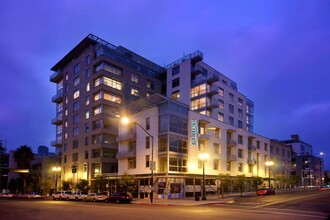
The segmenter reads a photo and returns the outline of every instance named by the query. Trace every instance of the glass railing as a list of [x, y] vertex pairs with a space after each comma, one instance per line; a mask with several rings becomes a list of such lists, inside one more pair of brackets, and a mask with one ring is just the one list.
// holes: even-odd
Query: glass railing
[[200, 51], [198, 50], [194, 52], [185, 56], [184, 56], [181, 58], [165, 66], [166, 69], [169, 69], [181, 63], [186, 60], [190, 60], [194, 58], [199, 57], [203, 58], [203, 53]]

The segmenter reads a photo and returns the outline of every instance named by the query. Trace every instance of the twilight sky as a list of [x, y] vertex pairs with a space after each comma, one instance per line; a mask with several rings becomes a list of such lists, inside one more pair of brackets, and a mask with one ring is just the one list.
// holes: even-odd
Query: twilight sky
[[162, 66], [196, 50], [204, 52], [204, 61], [236, 82], [239, 91], [255, 102], [255, 111], [254, 132], [263, 136], [280, 140], [290, 139], [290, 134], [299, 134], [303, 141], [312, 145], [315, 155], [323, 150], [326, 168], [330, 170], [330, 0], [273, 0], [248, 1], [244, 0], [228, 1], [216, 0], [212, 1], [200, 0], [100, 0], [58, 0], [54, 1], [34, 0], [0, 0], [0, 139], [6, 139], [8, 149], [15, 149], [22, 145], [29, 145], [35, 152], [39, 145], [50, 146], [50, 142], [55, 139], [55, 126], [51, 124], [51, 119], [55, 117], [55, 104], [50, 101], [55, 92], [55, 84], [50, 82], [51, 68], [87, 35], [91, 33], [115, 45], [121, 45]]

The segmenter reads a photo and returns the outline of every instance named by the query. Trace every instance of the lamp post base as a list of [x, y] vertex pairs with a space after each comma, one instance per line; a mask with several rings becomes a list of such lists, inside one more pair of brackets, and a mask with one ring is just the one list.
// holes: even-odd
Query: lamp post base
[[203, 195], [202, 200], [207, 200], [206, 197], [205, 198]]

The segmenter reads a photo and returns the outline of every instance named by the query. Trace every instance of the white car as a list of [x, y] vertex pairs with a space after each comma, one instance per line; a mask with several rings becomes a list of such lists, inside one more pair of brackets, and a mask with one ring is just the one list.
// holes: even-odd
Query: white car
[[92, 194], [88, 194], [84, 199], [84, 201], [91, 201], [95, 202], [100, 201], [105, 201], [107, 199], [107, 195], [105, 195], [94, 193], [90, 193]]

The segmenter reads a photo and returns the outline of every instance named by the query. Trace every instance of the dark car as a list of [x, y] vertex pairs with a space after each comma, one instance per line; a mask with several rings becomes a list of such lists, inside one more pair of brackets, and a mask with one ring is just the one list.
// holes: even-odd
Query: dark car
[[275, 195], [275, 190], [272, 188], [260, 188], [262, 189], [258, 189], [257, 194], [258, 195]]
[[112, 194], [106, 198], [105, 202], [109, 203], [110, 202], [114, 202], [118, 204], [119, 203], [130, 203], [132, 201], [132, 197], [126, 193], [114, 193]]

